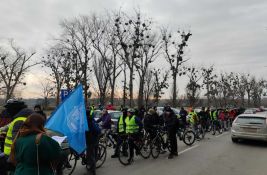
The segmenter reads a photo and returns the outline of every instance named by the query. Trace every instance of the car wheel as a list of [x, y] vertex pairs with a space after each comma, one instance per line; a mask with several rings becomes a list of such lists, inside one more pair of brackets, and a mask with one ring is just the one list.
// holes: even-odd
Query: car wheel
[[238, 141], [238, 139], [237, 138], [233, 138], [232, 136], [232, 141], [233, 143], [237, 143]]

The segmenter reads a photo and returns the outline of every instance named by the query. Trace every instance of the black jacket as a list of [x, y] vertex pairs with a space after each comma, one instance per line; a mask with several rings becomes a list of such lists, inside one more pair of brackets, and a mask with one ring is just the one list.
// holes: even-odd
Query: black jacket
[[167, 116], [165, 113], [162, 114], [164, 119], [165, 124], [168, 130], [169, 129], [175, 127], [177, 127], [178, 121], [177, 117], [173, 111], [170, 113], [171, 114]]

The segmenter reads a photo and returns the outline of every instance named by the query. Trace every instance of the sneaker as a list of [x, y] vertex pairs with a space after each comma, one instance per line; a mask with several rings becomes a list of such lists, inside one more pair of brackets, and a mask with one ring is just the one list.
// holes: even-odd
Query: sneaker
[[174, 155], [173, 154], [169, 154], [168, 159], [173, 159], [174, 157]]
[[161, 149], [160, 154], [164, 154], [168, 151], [165, 150], [162, 150]]
[[177, 157], [178, 155], [178, 153], [172, 153], [174, 154], [172, 155]]
[[116, 154], [115, 154], [110, 157], [112, 158], [116, 158], [120, 157]]

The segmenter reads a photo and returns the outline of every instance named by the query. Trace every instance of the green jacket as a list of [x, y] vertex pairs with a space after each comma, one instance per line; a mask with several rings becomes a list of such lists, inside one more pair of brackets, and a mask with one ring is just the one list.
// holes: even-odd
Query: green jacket
[[[18, 138], [15, 145], [15, 156], [17, 163], [16, 169], [14, 175], [37, 175], [38, 173], [37, 162], [37, 147], [35, 143], [36, 135], [37, 134], [34, 134]], [[43, 135], [40, 141], [39, 147], [39, 159], [40, 175], [53, 175], [53, 171], [51, 167], [51, 161], [60, 159], [61, 153], [61, 149], [58, 143], [49, 137], [45, 135]]]

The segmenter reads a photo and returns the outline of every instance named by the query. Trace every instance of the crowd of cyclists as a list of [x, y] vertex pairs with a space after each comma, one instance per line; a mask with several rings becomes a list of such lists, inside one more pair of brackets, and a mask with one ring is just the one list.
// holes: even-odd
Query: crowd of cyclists
[[[204, 107], [199, 111], [192, 108], [185, 109], [182, 106], [179, 112], [172, 110], [174, 109], [167, 105], [160, 112], [156, 106], [146, 109], [143, 107], [139, 109], [120, 107], [122, 114], [114, 123], [108, 111], [116, 109], [110, 103], [106, 108], [101, 107], [102, 112], [100, 117], [95, 120], [95, 106], [88, 107], [86, 112], [89, 131], [85, 132], [87, 148], [82, 155], [77, 154], [74, 150], [70, 148], [61, 155], [60, 161], [51, 172], [54, 174], [63, 174], [66, 169], [68, 174], [72, 174], [76, 166], [78, 160], [82, 158], [82, 164], [85, 165], [91, 174], [96, 174], [96, 169], [102, 166], [106, 159], [108, 147], [114, 148], [114, 152], [111, 158], [118, 158], [123, 165], [129, 165], [133, 163], [135, 156], [141, 156], [146, 159], [150, 157], [157, 158], [162, 154], [169, 152], [168, 159], [172, 159], [178, 156], [178, 151], [177, 138], [182, 141], [187, 145], [192, 145], [196, 140], [200, 140], [204, 138], [206, 132], [210, 132], [214, 135], [218, 132], [219, 134], [229, 129], [235, 117], [242, 112], [238, 109], [219, 109]], [[9, 161], [13, 143], [19, 133], [21, 128], [26, 127], [26, 131], [31, 131], [35, 133], [37, 127], [43, 132], [43, 126], [47, 118], [40, 105], [36, 105], [33, 110], [29, 109], [23, 101], [9, 100], [5, 106], [0, 119], [0, 134], [5, 132], [5, 137], [2, 137], [0, 156], [0, 163], [1, 165], [0, 174], [7, 174], [8, 171], [14, 171], [15, 167]], [[51, 144], [55, 144], [50, 139]], [[39, 122], [36, 121], [39, 116]], [[36, 123], [40, 123], [36, 127]], [[29, 124], [32, 127], [29, 129]]]

